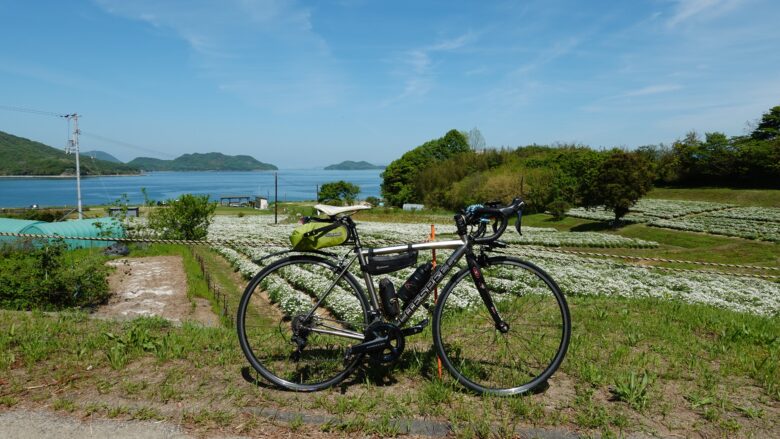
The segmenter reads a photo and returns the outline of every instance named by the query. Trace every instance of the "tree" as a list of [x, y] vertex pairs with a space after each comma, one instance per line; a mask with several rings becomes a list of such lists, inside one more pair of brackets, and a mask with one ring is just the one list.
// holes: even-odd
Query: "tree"
[[167, 206], [154, 209], [149, 215], [149, 227], [159, 232], [163, 239], [174, 239], [197, 240], [206, 238], [208, 229], [216, 209], [216, 203], [210, 202], [208, 195], [200, 195], [184, 194], [176, 200], [168, 200]]
[[422, 197], [416, 185], [417, 178], [421, 171], [438, 162], [445, 160], [454, 155], [469, 151], [468, 141], [464, 135], [458, 131], [453, 129], [448, 132], [441, 138], [429, 141], [407, 152], [398, 159], [390, 163], [382, 174], [383, 182], [381, 187], [383, 196], [390, 205], [399, 206], [409, 202], [420, 201]]
[[318, 196], [318, 202], [328, 202], [341, 204], [342, 202], [345, 204], [352, 204], [360, 191], [359, 186], [342, 180], [326, 183], [321, 186]]
[[762, 116], [762, 120], [761, 121], [751, 135], [752, 138], [758, 140], [771, 140], [780, 137], [780, 106], [775, 106]]
[[486, 142], [480, 131], [476, 127], [469, 131], [467, 136], [468, 140], [468, 144], [472, 150], [476, 151], [480, 151], [486, 149]]
[[590, 178], [586, 185], [587, 189], [583, 200], [585, 205], [591, 207], [602, 204], [606, 209], [611, 210], [615, 213], [615, 224], [628, 213], [630, 208], [644, 195], [652, 188], [653, 175], [650, 161], [642, 153], [624, 151], [616, 149], [608, 153], [607, 157], [603, 160], [598, 168], [598, 172]]

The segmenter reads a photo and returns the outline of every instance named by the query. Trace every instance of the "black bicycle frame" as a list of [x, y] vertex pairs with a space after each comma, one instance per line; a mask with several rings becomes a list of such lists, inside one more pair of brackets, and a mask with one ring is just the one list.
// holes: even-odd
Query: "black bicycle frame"
[[[472, 249], [473, 244], [470, 237], [465, 236], [460, 240], [442, 241], [400, 245], [367, 249], [362, 248], [354, 223], [350, 220], [346, 224], [351, 230], [354, 240], [354, 255], [349, 259], [349, 253], [344, 255], [340, 267], [341, 271], [332, 285], [319, 300], [309, 315], [322, 303], [338, 281], [342, 278], [357, 258], [360, 265], [367, 291], [370, 307], [369, 315], [372, 319], [379, 317], [381, 313], [377, 294], [374, 288], [372, 276], [365, 269], [369, 253], [376, 255], [383, 255], [415, 250], [423, 250], [450, 249], [454, 251], [444, 263], [438, 265], [427, 282], [392, 323], [400, 327], [406, 324], [414, 313], [429, 297], [437, 286], [465, 254], [471, 276], [480, 295], [491, 316], [495, 322], [497, 328], [503, 331], [506, 324], [500, 318], [482, 277], [481, 270]], [[349, 338], [362, 339], [361, 334], [351, 331], [346, 331], [342, 334], [332, 331], [327, 331], [316, 328], [309, 328], [314, 332], [326, 332], [333, 335], [342, 335]]]

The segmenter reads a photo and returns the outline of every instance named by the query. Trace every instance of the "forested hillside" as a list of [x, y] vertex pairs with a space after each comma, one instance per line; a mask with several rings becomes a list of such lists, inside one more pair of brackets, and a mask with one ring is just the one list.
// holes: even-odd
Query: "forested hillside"
[[[432, 207], [460, 208], [468, 204], [493, 200], [507, 201], [522, 192], [531, 210], [561, 212], [571, 206], [586, 206], [605, 203], [605, 192], [612, 192], [615, 198], [634, 198], [635, 194], [617, 194], [619, 188], [630, 183], [644, 188], [647, 181], [663, 186], [703, 187], [701, 186], [780, 188], [780, 105], [765, 114], [750, 135], [729, 137], [719, 132], [704, 133], [703, 138], [693, 131], [671, 145], [643, 146], [631, 151], [613, 150], [599, 151], [583, 146], [567, 145], [554, 147], [534, 145], [509, 149], [476, 151], [470, 150], [460, 151], [440, 160], [419, 154], [419, 146], [391, 164], [384, 175], [383, 193], [390, 203], [397, 205], [400, 198], [404, 202], [420, 202]], [[407, 179], [399, 181], [397, 174], [408, 175]], [[395, 192], [385, 192], [385, 187], [392, 187]], [[624, 199], [619, 204], [632, 204]], [[389, 175], [391, 169], [398, 172]]]
[[129, 162], [128, 164], [147, 171], [215, 171], [219, 170], [226, 171], [244, 171], [267, 170], [275, 170], [278, 168], [271, 164], [263, 163], [248, 155], [241, 155], [231, 156], [215, 152], [202, 154], [198, 153], [190, 154], [185, 154], [173, 160], [167, 160], [145, 157], [139, 157]]
[[327, 166], [323, 169], [328, 170], [363, 170], [384, 169], [384, 167], [375, 165], [365, 161], [352, 161], [348, 160], [340, 163]]
[[[66, 154], [63, 150], [54, 148], [39, 142], [16, 136], [0, 131], [0, 175], [75, 175], [76, 171], [75, 156]], [[139, 168], [119, 163], [113, 163], [97, 159], [81, 159], [81, 175], [135, 174], [139, 172]]]

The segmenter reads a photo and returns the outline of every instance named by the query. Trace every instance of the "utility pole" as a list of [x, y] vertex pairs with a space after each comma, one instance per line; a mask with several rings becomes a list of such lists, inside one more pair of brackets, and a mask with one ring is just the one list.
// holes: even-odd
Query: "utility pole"
[[277, 224], [278, 206], [278, 174], [276, 171], [274, 174], [275, 180], [274, 178], [275, 184], [275, 191], [274, 210], [274, 223]]
[[315, 200], [315, 201], [319, 201], [319, 185], [316, 185]]
[[75, 153], [76, 162], [77, 197], [78, 218], [83, 220], [82, 200], [80, 182], [80, 165], [79, 142], [79, 137], [80, 131], [78, 127], [78, 121], [79, 115], [76, 113], [64, 115], [64, 116], [68, 121], [73, 120], [74, 128], [72, 134], [72, 136], [66, 149], [66, 154]]

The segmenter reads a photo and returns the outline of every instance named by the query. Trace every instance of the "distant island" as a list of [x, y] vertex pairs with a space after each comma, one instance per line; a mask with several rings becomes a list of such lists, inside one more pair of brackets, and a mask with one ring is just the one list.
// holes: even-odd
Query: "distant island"
[[[0, 131], [0, 175], [5, 176], [75, 176], [76, 172], [75, 155], [67, 154], [61, 149], [51, 147], [41, 143]], [[81, 175], [117, 175], [136, 174], [140, 173], [140, 169], [133, 166], [96, 159], [81, 160]]]
[[351, 161], [347, 160], [337, 164], [330, 165], [324, 168], [326, 170], [363, 170], [384, 169], [386, 166], [381, 166], [375, 165], [365, 161]]
[[241, 155], [231, 156], [216, 152], [201, 154], [202, 153], [185, 154], [173, 160], [168, 160], [146, 157], [138, 157], [129, 162], [128, 165], [139, 168], [145, 171], [254, 171], [277, 170], [278, 168], [274, 165], [261, 162], [250, 156], [246, 155]]

